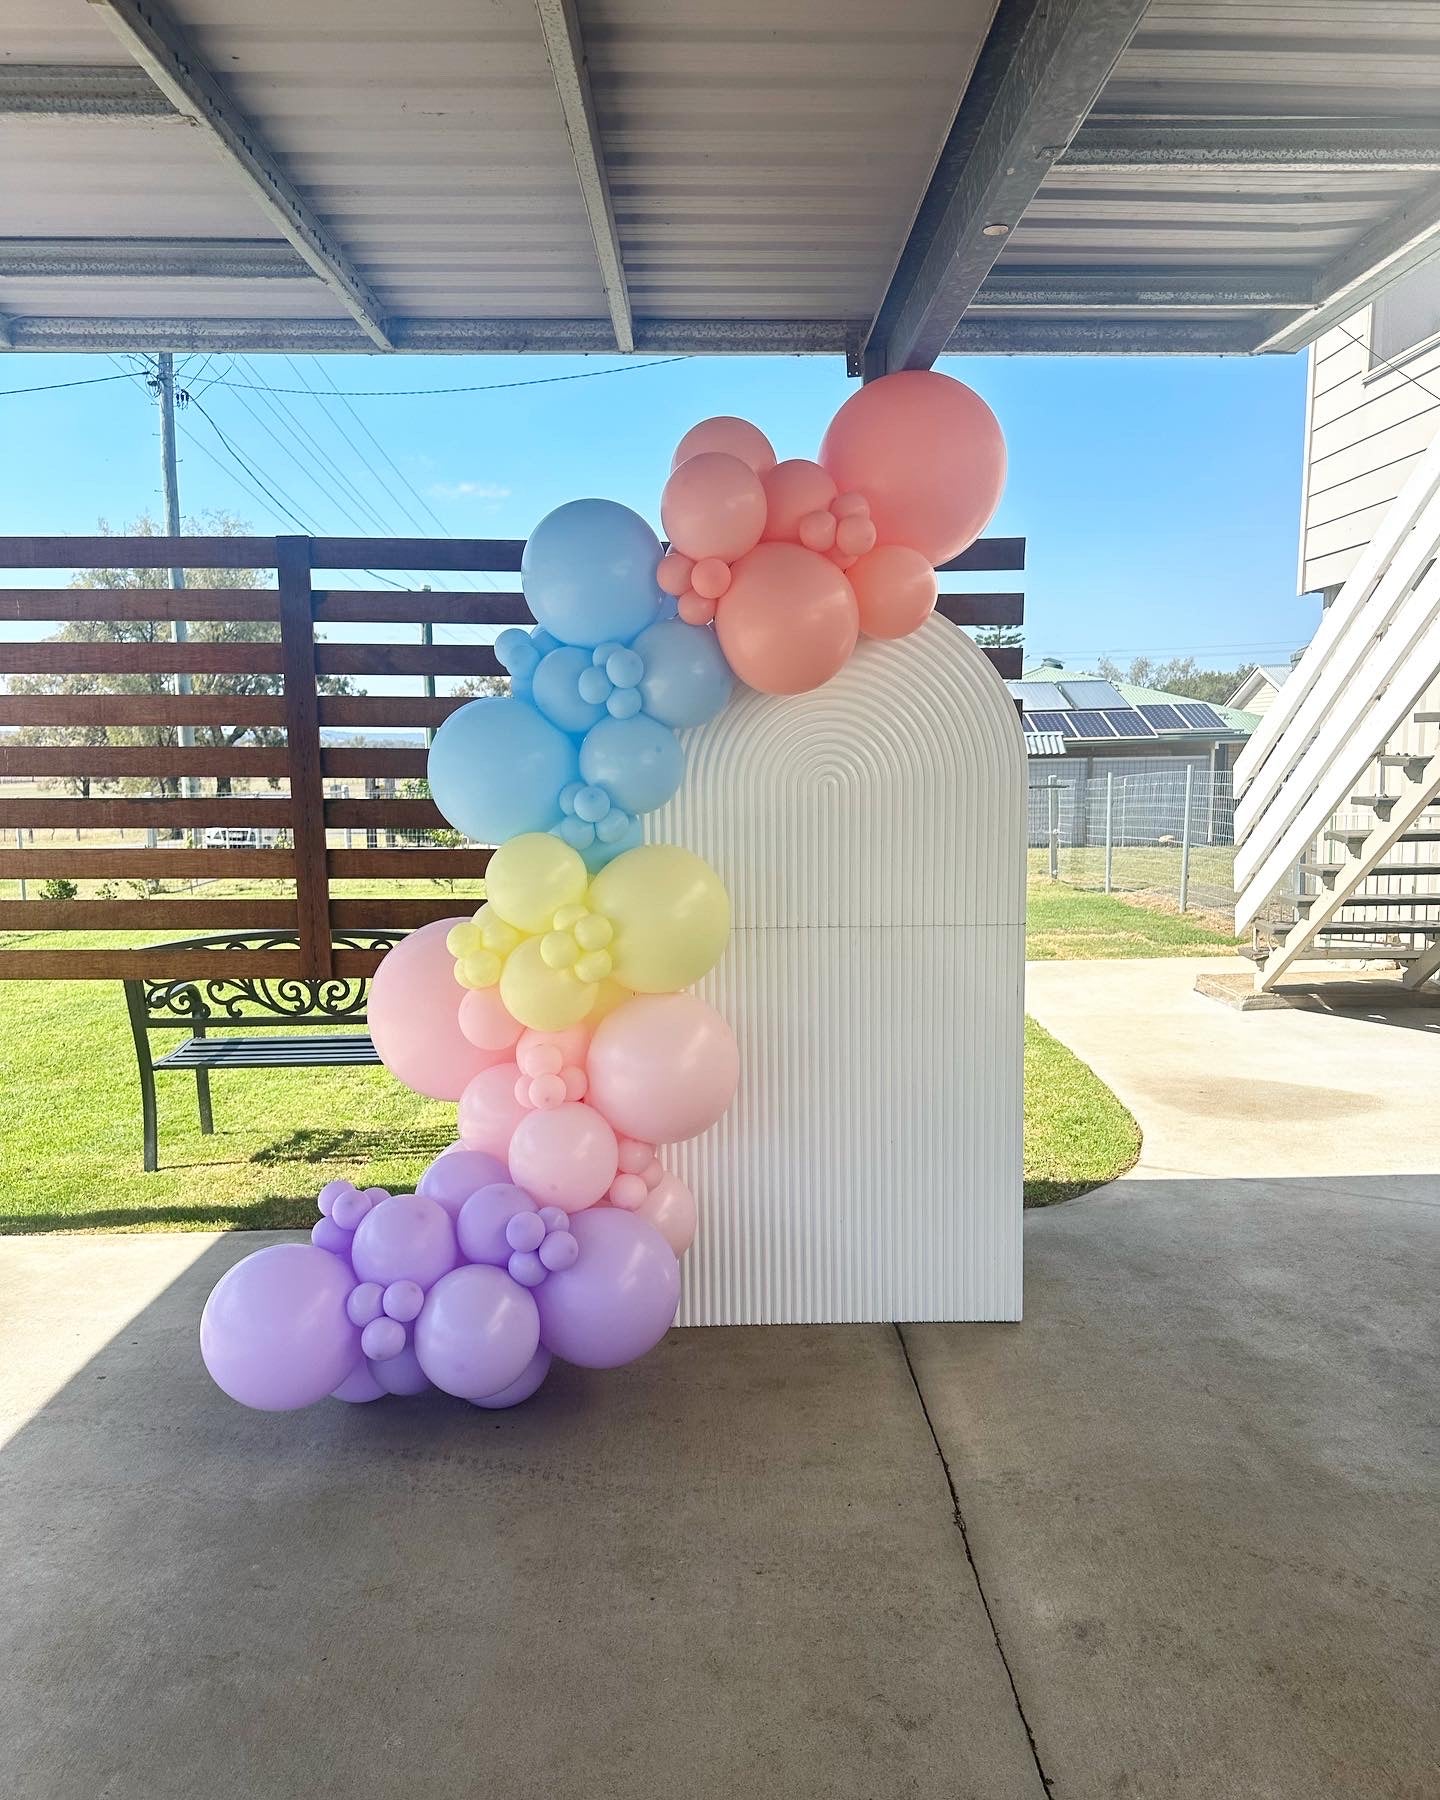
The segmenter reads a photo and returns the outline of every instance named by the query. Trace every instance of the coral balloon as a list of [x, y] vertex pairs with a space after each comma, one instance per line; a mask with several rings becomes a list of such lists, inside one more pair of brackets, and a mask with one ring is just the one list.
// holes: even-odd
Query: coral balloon
[[800, 521], [812, 513], [827, 514], [837, 495], [836, 481], [818, 464], [805, 459], [790, 459], [779, 463], [760, 475], [767, 502], [767, 516], [762, 541], [800, 542]]
[[591, 885], [589, 904], [612, 923], [615, 934], [610, 946], [614, 978], [626, 988], [647, 993], [665, 993], [694, 984], [716, 964], [729, 938], [730, 912], [728, 895], [716, 872], [700, 857], [676, 845], [650, 844], [626, 853], [597, 875]]
[[543, 1205], [556, 1205], [568, 1212], [579, 1212], [602, 1199], [617, 1176], [619, 1152], [614, 1130], [596, 1109], [580, 1102], [567, 1102], [555, 1108], [527, 1113], [515, 1129], [508, 1154], [514, 1183]]
[[448, 1273], [433, 1288], [415, 1326], [415, 1352], [420, 1368], [438, 1388], [473, 1402], [500, 1393], [526, 1373], [539, 1345], [538, 1313], [532, 1295], [501, 1269], [482, 1264], [467, 1264]]
[[589, 1100], [621, 1135], [656, 1144], [682, 1141], [700, 1134], [717, 1121], [733, 1100], [739, 1077], [739, 1050], [729, 1025], [715, 1009], [692, 993], [640, 995], [606, 1019], [595, 1032], [588, 1056]]
[[346, 1302], [355, 1282], [350, 1266], [338, 1256], [307, 1243], [282, 1243], [254, 1252], [228, 1270], [207, 1299], [200, 1326], [200, 1350], [210, 1376], [225, 1393], [245, 1406], [266, 1411], [292, 1410], [318, 1402], [346, 1382], [361, 1362], [360, 1332], [347, 1315]]
[[464, 920], [435, 921], [410, 933], [386, 954], [373, 977], [368, 1004], [369, 1031], [382, 1062], [404, 1085], [432, 1099], [456, 1101], [470, 1080], [499, 1058], [468, 1040], [461, 1029], [452, 959], [445, 943], [449, 929]]
[[847, 575], [856, 596], [861, 631], [868, 636], [884, 639], [901, 637], [917, 629], [933, 612], [939, 592], [935, 571], [924, 555], [904, 544], [884, 544], [857, 558]]
[[881, 544], [904, 544], [920, 552], [934, 566], [949, 560], [975, 541], [995, 511], [1004, 485], [1006, 466], [1005, 442], [993, 412], [974, 391], [950, 377], [931, 371], [911, 370], [888, 375], [859, 389], [838, 410], [823, 439], [818, 459], [843, 491], [856, 490], [866, 498]]
[[734, 566], [731, 587], [717, 607], [715, 630], [732, 671], [748, 686], [774, 695], [807, 692], [829, 680], [846, 664], [859, 635], [859, 616], [855, 595], [844, 574], [823, 556], [785, 542], [760, 544]]
[[458, 1022], [461, 1033], [472, 1045], [481, 1050], [508, 1053], [513, 1047], [524, 1028], [506, 1009], [496, 988], [466, 990], [461, 997]]
[[515, 1089], [520, 1070], [512, 1060], [483, 1071], [469, 1083], [459, 1099], [458, 1128], [461, 1140], [468, 1150], [480, 1151], [504, 1161], [514, 1132], [526, 1110], [515, 1097]]
[[672, 472], [684, 462], [701, 453], [720, 452], [740, 460], [761, 476], [776, 463], [775, 453], [768, 439], [754, 424], [734, 416], [722, 415], [705, 420], [693, 427], [682, 437], [672, 459]]
[[534, 1292], [541, 1323], [541, 1340], [552, 1353], [584, 1367], [611, 1368], [630, 1362], [655, 1347], [673, 1322], [680, 1298], [679, 1265], [674, 1253], [660, 1232], [644, 1218], [606, 1206], [583, 1212], [570, 1225], [579, 1246], [579, 1257], [569, 1269], [552, 1273]]
[[645, 1219], [662, 1233], [677, 1258], [683, 1256], [694, 1241], [697, 1228], [697, 1206], [692, 1192], [679, 1176], [666, 1171], [638, 1210], [638, 1216]]
[[766, 521], [766, 493], [755, 471], [736, 456], [709, 451], [691, 457], [672, 473], [662, 493], [661, 512], [665, 530], [678, 552], [697, 561], [714, 557], [730, 563], [758, 544]]

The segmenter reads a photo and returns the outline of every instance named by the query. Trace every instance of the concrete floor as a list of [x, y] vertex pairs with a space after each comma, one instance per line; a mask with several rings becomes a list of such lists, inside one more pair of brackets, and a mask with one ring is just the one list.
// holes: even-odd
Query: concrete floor
[[[1042, 965], [1032, 971], [1032, 1010], [1110, 1078], [1147, 1126], [1147, 1159], [1120, 1184], [1028, 1219], [1026, 1324], [675, 1332], [651, 1358], [610, 1376], [559, 1369], [531, 1406], [493, 1416], [441, 1399], [267, 1417], [229, 1406], [207, 1383], [194, 1342], [202, 1298], [223, 1268], [262, 1239], [183, 1236], [0, 1239], [0, 1555], [9, 1580], [0, 1618], [0, 1790], [21, 1800], [287, 1800], [304, 1795], [709, 1800], [735, 1796], [1067, 1800], [1432, 1800], [1440, 1791], [1436, 1274], [1440, 1241], [1436, 1039], [1363, 1021], [1230, 1012], [1189, 995], [1194, 964]], [[1284, 1073], [1278, 1171], [1264, 1160], [1252, 1081], [1220, 1068]], [[1325, 1095], [1364, 1096], [1381, 1068], [1398, 1081], [1394, 1103], [1352, 1114], [1349, 1135], [1328, 1125]]]

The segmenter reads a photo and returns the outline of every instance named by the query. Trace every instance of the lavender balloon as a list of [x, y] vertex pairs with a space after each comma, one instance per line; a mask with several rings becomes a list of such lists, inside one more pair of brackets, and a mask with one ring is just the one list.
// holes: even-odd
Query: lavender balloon
[[543, 1383], [549, 1370], [552, 1358], [549, 1351], [542, 1347], [538, 1349], [520, 1376], [506, 1388], [494, 1394], [477, 1399], [473, 1404], [488, 1410], [499, 1410], [514, 1406], [531, 1397]]
[[418, 1194], [438, 1201], [452, 1217], [456, 1218], [470, 1195], [493, 1184], [509, 1182], [508, 1170], [500, 1160], [486, 1153], [454, 1146], [442, 1153], [423, 1173], [417, 1185]]
[[426, 1289], [454, 1267], [459, 1260], [452, 1217], [438, 1201], [417, 1194], [386, 1197], [364, 1215], [355, 1232], [350, 1254], [356, 1275], [363, 1281], [379, 1283], [382, 1287], [407, 1279]]
[[318, 1402], [346, 1382], [361, 1362], [360, 1332], [347, 1316], [346, 1301], [356, 1282], [349, 1266], [335, 1255], [310, 1243], [288, 1243], [266, 1247], [237, 1263], [221, 1279], [207, 1300], [200, 1326], [201, 1355], [214, 1381], [232, 1398], [249, 1407], [269, 1411], [291, 1410]]
[[[503, 1270], [484, 1263], [457, 1267], [434, 1284], [414, 1328], [414, 1346], [420, 1368], [433, 1384], [461, 1398], [477, 1401], [499, 1393], [520, 1379], [535, 1355], [539, 1342], [539, 1321], [534, 1298]], [[377, 1371], [377, 1379], [384, 1379], [382, 1363]]]
[[571, 1216], [569, 1229], [580, 1249], [571, 1267], [555, 1270], [533, 1292], [540, 1319], [540, 1339], [547, 1349], [568, 1361], [591, 1368], [613, 1368], [638, 1358], [658, 1343], [673, 1322], [680, 1296], [679, 1262], [660, 1231], [637, 1215], [600, 1205]]

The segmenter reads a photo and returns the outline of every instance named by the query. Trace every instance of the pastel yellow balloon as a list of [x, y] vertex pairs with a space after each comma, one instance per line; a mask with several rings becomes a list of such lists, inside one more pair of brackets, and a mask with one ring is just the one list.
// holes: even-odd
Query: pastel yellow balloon
[[583, 859], [573, 848], [548, 833], [526, 833], [512, 839], [495, 852], [486, 871], [486, 894], [490, 908], [510, 925], [530, 934], [549, 930], [559, 909], [582, 902], [589, 878]]
[[551, 968], [541, 953], [541, 938], [529, 937], [507, 956], [499, 982], [500, 997], [512, 1016], [531, 1029], [550, 1032], [563, 1030], [582, 1021], [591, 1011], [596, 997], [596, 985], [579, 980], [569, 968]]
[[617, 1008], [633, 998], [633, 991], [608, 978], [596, 984], [595, 999], [591, 1012], [587, 1016], [587, 1025], [592, 1029]]
[[607, 917], [616, 930], [609, 948], [614, 979], [627, 988], [649, 993], [671, 992], [694, 984], [716, 964], [728, 940], [730, 920], [729, 898], [719, 876], [704, 860], [677, 845], [644, 845], [618, 856], [596, 875], [590, 887], [590, 909]]

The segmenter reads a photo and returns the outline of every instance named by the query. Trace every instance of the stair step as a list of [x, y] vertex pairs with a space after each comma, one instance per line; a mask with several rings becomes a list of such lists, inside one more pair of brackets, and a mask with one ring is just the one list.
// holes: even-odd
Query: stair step
[[1440, 919], [1431, 921], [1403, 923], [1390, 921], [1366, 923], [1358, 921], [1323, 926], [1317, 934], [1317, 941], [1322, 941], [1332, 936], [1339, 938], [1360, 938], [1372, 941], [1384, 935], [1433, 937], [1440, 933]]
[[[1382, 946], [1374, 948], [1373, 953], [1367, 953], [1366, 946], [1359, 944], [1326, 946], [1322, 944], [1311, 944], [1289, 965], [1292, 969], [1307, 962], [1324, 960], [1405, 962], [1416, 960], [1425, 952], [1419, 947]], [[1258, 959], [1263, 963], [1264, 956]]]
[[[1374, 827], [1328, 829], [1322, 835], [1331, 841], [1362, 842], [1370, 836]], [[1440, 829], [1430, 828], [1417, 828], [1405, 831], [1398, 841], [1405, 843], [1440, 842]]]
[[[1440, 875], [1440, 862], [1408, 864], [1381, 864], [1372, 869], [1366, 879], [1382, 876]], [[1297, 865], [1299, 872], [1320, 878], [1335, 876], [1351, 867], [1354, 859], [1348, 859], [1344, 861], [1302, 862]]]
[[1417, 772], [1422, 772], [1432, 759], [1432, 753], [1387, 753], [1376, 756], [1375, 760], [1381, 767], [1406, 768], [1414, 767]]
[[1412, 715], [1414, 723], [1422, 725], [1435, 725], [1440, 724], [1440, 712], [1420, 711]]

